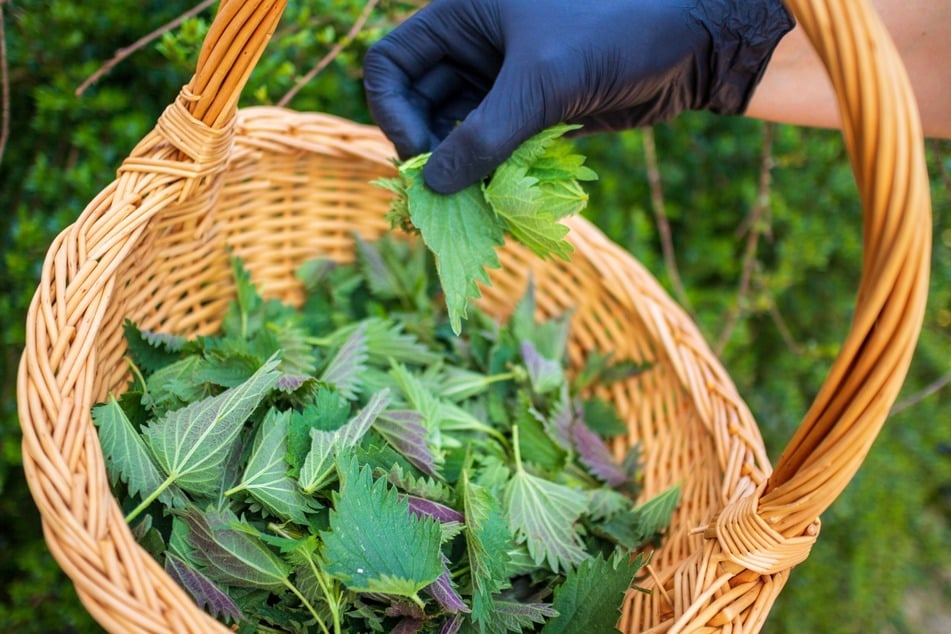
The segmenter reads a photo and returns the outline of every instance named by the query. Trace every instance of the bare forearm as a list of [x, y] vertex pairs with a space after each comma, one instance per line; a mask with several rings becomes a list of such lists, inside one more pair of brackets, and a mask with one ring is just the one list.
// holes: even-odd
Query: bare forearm
[[[918, 104], [925, 135], [930, 137], [951, 138], [951, 0], [871, 0], [892, 37], [907, 69]], [[780, 42], [746, 112], [748, 116], [800, 125], [824, 127], [839, 127], [839, 118], [834, 93], [823, 66], [801, 28], [797, 27]]]

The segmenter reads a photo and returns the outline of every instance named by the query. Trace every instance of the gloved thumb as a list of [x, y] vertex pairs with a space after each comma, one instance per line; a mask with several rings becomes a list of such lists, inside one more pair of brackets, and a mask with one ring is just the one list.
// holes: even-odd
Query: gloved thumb
[[504, 69], [482, 102], [459, 123], [434, 150], [423, 171], [423, 177], [427, 185], [438, 193], [447, 194], [455, 193], [484, 178], [509, 157], [521, 143], [544, 129], [545, 125], [554, 125], [557, 121], [548, 122], [543, 119], [541, 101], [526, 88], [531, 82], [507, 81]]

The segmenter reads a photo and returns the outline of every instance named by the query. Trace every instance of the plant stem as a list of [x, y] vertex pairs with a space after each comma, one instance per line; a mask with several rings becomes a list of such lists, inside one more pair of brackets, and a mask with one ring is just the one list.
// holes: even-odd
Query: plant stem
[[125, 516], [126, 523], [129, 524], [143, 511], [155, 501], [174, 481], [177, 476], [171, 474], [154, 492], [144, 499], [142, 503]]
[[[296, 587], [296, 586], [287, 579], [285, 579], [284, 582], [286, 587], [292, 591], [298, 598], [309, 612], [313, 615], [324, 634], [330, 634], [330, 631], [315, 609]], [[339, 634], [339, 629], [334, 631]]]

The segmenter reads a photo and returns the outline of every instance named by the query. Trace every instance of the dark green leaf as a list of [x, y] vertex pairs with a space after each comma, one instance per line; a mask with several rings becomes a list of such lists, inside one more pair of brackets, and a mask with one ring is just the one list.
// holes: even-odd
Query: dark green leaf
[[438, 578], [442, 571], [440, 546], [441, 536], [438, 522], [429, 518], [420, 518], [411, 514], [405, 501], [400, 500], [395, 489], [389, 488], [384, 478], [373, 482], [369, 468], [360, 468], [356, 461], [344, 459], [340, 463], [341, 489], [334, 497], [334, 509], [330, 515], [330, 530], [322, 533], [326, 570], [352, 590], [403, 596], [419, 601], [418, 592]]
[[615, 632], [621, 613], [620, 609], [625, 595], [642, 563], [642, 556], [632, 559], [626, 553], [606, 560], [600, 555], [585, 560], [575, 569], [568, 572], [564, 582], [555, 590], [553, 607], [560, 615], [548, 622], [542, 630], [542, 634], [573, 634], [577, 632]]

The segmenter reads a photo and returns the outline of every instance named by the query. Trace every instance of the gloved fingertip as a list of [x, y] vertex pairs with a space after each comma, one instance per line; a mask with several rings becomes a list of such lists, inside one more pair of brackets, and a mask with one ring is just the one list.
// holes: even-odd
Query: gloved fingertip
[[445, 161], [438, 160], [437, 155], [434, 154], [424, 167], [423, 176], [424, 181], [429, 188], [441, 194], [448, 195], [459, 192], [477, 180], [459, 172], [446, 165]]

